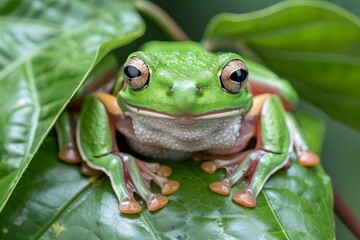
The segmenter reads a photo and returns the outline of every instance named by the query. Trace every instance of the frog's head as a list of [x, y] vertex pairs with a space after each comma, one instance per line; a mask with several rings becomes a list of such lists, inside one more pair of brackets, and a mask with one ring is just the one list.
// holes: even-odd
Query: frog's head
[[247, 86], [248, 76], [248, 69], [238, 54], [228, 53], [217, 55], [202, 48], [199, 44], [192, 42], [153, 42], [145, 45], [143, 49], [130, 55], [123, 67], [123, 72], [120, 78], [120, 90], [118, 94], [118, 102], [123, 111], [130, 111], [145, 115], [164, 118], [178, 118], [182, 117], [198, 119], [216, 118], [247, 113], [252, 105], [252, 94], [248, 92]]

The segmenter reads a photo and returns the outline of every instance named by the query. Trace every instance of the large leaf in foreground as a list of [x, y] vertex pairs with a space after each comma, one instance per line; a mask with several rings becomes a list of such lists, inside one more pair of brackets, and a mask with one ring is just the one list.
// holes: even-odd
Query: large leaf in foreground
[[90, 1], [74, 1], [70, 0], [62, 1], [16, 1], [8, 0], [0, 3], [0, 82], [1, 86], [0, 95], [0, 209], [2, 209], [8, 197], [44, 138], [53, 125], [60, 112], [95, 65], [113, 48], [127, 43], [143, 33], [143, 23], [129, 2], [108, 0], [94, 3]]
[[359, 79], [360, 73], [360, 19], [333, 4], [322, 1], [285, 1], [271, 7], [255, 12], [243, 14], [219, 14], [210, 22], [204, 35], [204, 41], [211, 46], [219, 46], [230, 42], [246, 56], [263, 62], [279, 75], [288, 79], [292, 82], [301, 96], [336, 118], [360, 130], [360, 83]]
[[[140, 214], [131, 216], [121, 215], [117, 209], [118, 203], [108, 179], [104, 177], [96, 182], [81, 176], [78, 167], [64, 164], [57, 160], [55, 140], [51, 134], [32, 162], [29, 169], [24, 175], [0, 217], [0, 239], [7, 239], [112, 239], [303, 239], [334, 239], [331, 184], [329, 179], [320, 166], [309, 168], [300, 167], [295, 161], [289, 169], [280, 171], [270, 178], [263, 191], [258, 198], [258, 206], [253, 209], [247, 209], [233, 203], [230, 197], [222, 196], [210, 192], [207, 185], [211, 182], [219, 179], [224, 174], [221, 172], [211, 176], [200, 171], [200, 164], [193, 162], [166, 162], [175, 170], [172, 179], [178, 180], [181, 184], [179, 191], [170, 197], [170, 204], [161, 210], [151, 214], [146, 209]], [[299, 116], [301, 126], [313, 149], [318, 150], [323, 128], [318, 122], [303, 116]], [[236, 190], [243, 186], [237, 186]]]

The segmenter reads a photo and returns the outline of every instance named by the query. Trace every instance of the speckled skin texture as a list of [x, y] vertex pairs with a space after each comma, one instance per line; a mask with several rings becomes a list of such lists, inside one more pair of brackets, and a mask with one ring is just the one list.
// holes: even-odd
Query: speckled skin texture
[[127, 138], [130, 145], [136, 151], [145, 156], [167, 159], [180, 160], [190, 157], [193, 152], [208, 150], [220, 150], [224, 148], [229, 148], [234, 147], [240, 137], [241, 115], [221, 118], [197, 120], [185, 119], [164, 119], [145, 116], [134, 113], [127, 114], [132, 120], [132, 127], [133, 131], [127, 131], [125, 132], [120, 129]]

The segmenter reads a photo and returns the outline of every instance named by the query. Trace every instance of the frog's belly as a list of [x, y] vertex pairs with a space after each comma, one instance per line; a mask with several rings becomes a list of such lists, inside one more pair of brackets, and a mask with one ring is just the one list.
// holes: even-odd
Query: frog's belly
[[169, 119], [164, 119], [145, 116], [134, 113], [128, 113], [132, 120], [134, 136], [129, 142], [133, 149], [144, 155], [156, 158], [163, 158], [180, 159], [189, 157], [192, 152], [226, 148], [234, 146], [239, 135], [241, 124], [241, 115], [233, 116], [216, 119], [190, 120], [185, 118], [173, 120]]

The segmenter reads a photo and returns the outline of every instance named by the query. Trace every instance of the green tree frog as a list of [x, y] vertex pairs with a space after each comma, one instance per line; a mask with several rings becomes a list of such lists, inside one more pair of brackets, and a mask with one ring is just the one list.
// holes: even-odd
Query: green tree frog
[[[63, 160], [77, 162], [81, 157], [91, 169], [100, 170], [108, 175], [119, 202], [119, 210], [123, 213], [137, 213], [141, 211], [141, 206], [135, 199], [133, 193], [137, 193], [146, 202], [148, 210], [153, 211], [164, 207], [168, 202], [166, 195], [176, 192], [180, 185], [177, 181], [169, 180], [171, 169], [165, 166], [140, 160], [122, 151], [122, 143], [118, 143], [115, 135], [117, 131], [123, 135], [132, 149], [143, 156], [157, 159], [182, 160], [191, 158], [203, 162], [201, 168], [208, 173], [213, 173], [220, 168], [225, 168], [227, 172], [226, 178], [209, 185], [211, 191], [219, 194], [228, 195], [232, 186], [245, 181], [245, 187], [232, 196], [233, 201], [247, 207], [255, 207], [257, 196], [270, 176], [278, 170], [288, 165], [290, 153], [296, 152], [300, 163], [306, 167], [318, 163], [319, 158], [310, 151], [294, 119], [286, 110], [291, 110], [296, 105], [297, 95], [289, 83], [257, 64], [246, 61], [236, 53], [213, 53], [206, 50], [197, 42], [151, 42], [144, 45], [141, 50], [131, 54], [123, 66], [115, 91], [115, 96], [107, 93], [97, 93], [87, 96], [77, 121], [76, 134], [76, 146], [62, 147], [60, 155]], [[162, 195], [155, 195], [150, 188], [150, 180], [160, 186]], [[69, 131], [58, 131], [63, 141], [72, 140]]]

